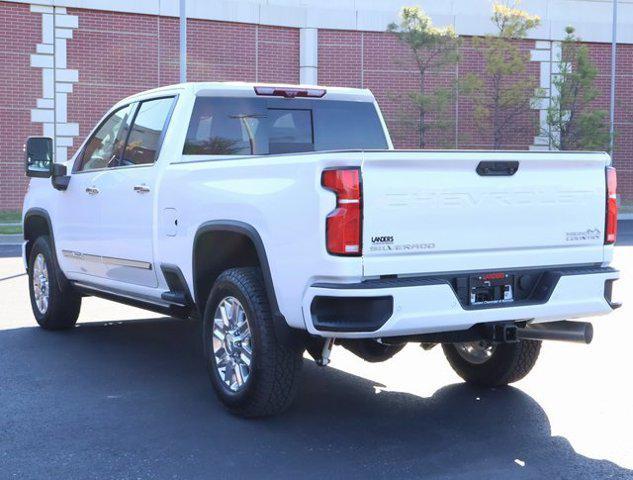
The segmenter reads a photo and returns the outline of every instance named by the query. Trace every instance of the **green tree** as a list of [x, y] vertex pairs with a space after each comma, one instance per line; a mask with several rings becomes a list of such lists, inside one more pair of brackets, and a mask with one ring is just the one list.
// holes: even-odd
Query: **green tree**
[[595, 81], [598, 71], [590, 58], [587, 46], [582, 44], [576, 35], [574, 27], [568, 26], [566, 30], [566, 34], [561, 46], [561, 54], [557, 61], [559, 68], [559, 73], [553, 76], [550, 105], [547, 112], [547, 129], [545, 133], [549, 138], [551, 147], [561, 150], [589, 149], [594, 150], [608, 150], [610, 137], [608, 128], [606, 111], [590, 108], [590, 104], [598, 97], [599, 93], [595, 85]]
[[516, 120], [532, 110], [535, 95], [538, 91], [536, 81], [524, 75], [526, 66], [530, 60], [528, 53], [521, 50], [518, 40], [525, 38], [528, 32], [540, 24], [540, 18], [517, 8], [517, 3], [510, 5], [494, 3], [491, 19], [497, 29], [496, 33], [473, 39], [474, 47], [481, 52], [485, 61], [485, 76], [480, 76], [473, 74], [467, 75], [461, 86], [464, 93], [473, 100], [475, 107], [475, 120], [481, 129], [492, 130], [494, 149], [500, 149], [509, 134], [516, 131]]
[[[433, 128], [445, 128], [447, 115], [443, 115], [449, 107], [453, 89], [445, 88], [429, 88], [425, 81], [429, 72], [440, 70], [447, 66], [456, 64], [459, 58], [458, 50], [459, 40], [453, 28], [449, 26], [445, 27], [437, 27], [433, 25], [429, 16], [419, 7], [404, 7], [400, 13], [399, 22], [388, 25], [387, 31], [394, 34], [411, 49], [419, 75], [419, 90], [408, 95], [409, 100], [413, 103], [417, 112], [417, 125], [419, 137], [419, 147], [423, 149], [426, 145], [426, 132]], [[435, 114], [436, 120], [430, 119], [431, 114]]]

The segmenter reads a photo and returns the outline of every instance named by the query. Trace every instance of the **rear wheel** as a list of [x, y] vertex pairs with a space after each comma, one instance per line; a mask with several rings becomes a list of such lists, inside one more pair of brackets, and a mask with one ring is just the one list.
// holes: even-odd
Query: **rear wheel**
[[204, 313], [204, 348], [210, 379], [219, 398], [231, 412], [244, 417], [256, 417], [272, 415], [282, 412], [290, 406], [297, 392], [302, 364], [302, 352], [280, 342], [275, 334], [272, 316], [260, 270], [256, 268], [236, 268], [225, 271], [218, 277], [210, 294]]
[[43, 329], [56, 330], [72, 328], [76, 323], [81, 308], [81, 296], [68, 285], [58, 281], [60, 277], [57, 264], [49, 237], [41, 236], [36, 239], [29, 256], [29, 287], [32, 309], [37, 322]]
[[523, 340], [515, 343], [494, 344], [486, 341], [446, 344], [442, 345], [446, 357], [453, 370], [468, 383], [491, 387], [504, 385], [518, 381], [527, 375], [535, 364], [539, 354], [541, 345], [540, 341]]

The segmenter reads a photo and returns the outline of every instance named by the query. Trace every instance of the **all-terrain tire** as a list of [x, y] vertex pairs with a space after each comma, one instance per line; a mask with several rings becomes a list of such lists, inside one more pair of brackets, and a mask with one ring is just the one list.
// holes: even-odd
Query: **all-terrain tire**
[[[68, 283], [60, 272], [49, 236], [40, 236], [35, 240], [29, 256], [28, 264], [30, 300], [34, 316], [38, 324], [43, 328], [49, 330], [59, 330], [72, 328], [76, 323], [81, 309], [81, 296]], [[43, 294], [36, 296], [36, 289]]]
[[[298, 390], [302, 365], [302, 351], [284, 343], [277, 338], [273, 323], [273, 318], [260, 268], [232, 268], [224, 272], [218, 277], [211, 291], [204, 311], [203, 324], [204, 351], [209, 375], [214, 388], [220, 400], [232, 413], [244, 417], [259, 417], [275, 415], [284, 411], [290, 406]], [[237, 299], [245, 311], [251, 336], [250, 345], [252, 352], [249, 376], [238, 391], [233, 391], [221, 378], [213, 348], [213, 328], [216, 309], [223, 300], [231, 297]]]
[[455, 372], [468, 383], [489, 387], [503, 386], [517, 381], [525, 377], [534, 366], [539, 355], [541, 345], [541, 341], [523, 340], [516, 343], [498, 344], [489, 359], [482, 363], [473, 363], [465, 359], [459, 352], [455, 344], [443, 344], [442, 348], [449, 363]]

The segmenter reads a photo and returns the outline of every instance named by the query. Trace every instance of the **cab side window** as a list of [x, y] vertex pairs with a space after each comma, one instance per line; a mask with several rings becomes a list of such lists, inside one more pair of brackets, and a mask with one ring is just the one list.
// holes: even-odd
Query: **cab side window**
[[81, 162], [76, 171], [85, 171], [106, 168], [111, 165], [117, 165], [123, 152], [123, 148], [127, 134], [127, 125], [130, 121], [135, 108], [137, 104], [130, 104], [115, 111], [107, 118], [90, 138], [86, 144], [82, 155]]
[[165, 127], [169, 116], [174, 99], [173, 97], [144, 101], [141, 103], [128, 136], [123, 157], [120, 162], [121, 166], [132, 165], [151, 164], [156, 161], [159, 151], [163, 133]]
[[186, 155], [241, 155], [268, 154], [268, 141], [264, 124], [267, 117], [266, 102], [259, 99], [201, 97], [196, 99], [183, 151]]

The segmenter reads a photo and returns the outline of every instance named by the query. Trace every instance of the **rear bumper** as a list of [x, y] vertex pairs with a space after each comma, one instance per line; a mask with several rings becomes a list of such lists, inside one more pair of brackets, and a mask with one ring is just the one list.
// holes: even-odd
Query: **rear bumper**
[[619, 278], [619, 272], [611, 268], [584, 267], [563, 269], [547, 272], [556, 277], [546, 297], [508, 304], [480, 307], [471, 307], [461, 302], [451, 282], [444, 278], [425, 277], [372, 280], [354, 284], [315, 284], [307, 289], [303, 302], [305, 320], [309, 333], [320, 336], [344, 338], [378, 338], [460, 330], [467, 329], [478, 323], [509, 321], [523, 321], [546, 322], [607, 314], [617, 307], [611, 301], [611, 283]]

